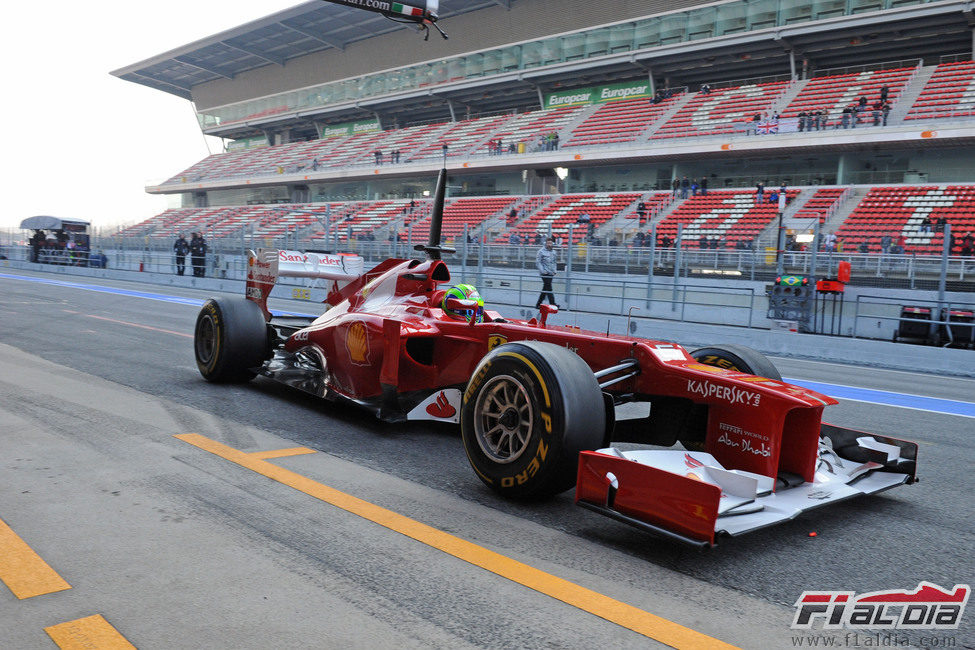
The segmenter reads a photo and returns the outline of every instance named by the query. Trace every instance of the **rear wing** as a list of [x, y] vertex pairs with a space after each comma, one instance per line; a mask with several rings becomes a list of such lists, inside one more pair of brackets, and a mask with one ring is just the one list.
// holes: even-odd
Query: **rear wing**
[[340, 254], [306, 253], [274, 249], [258, 249], [256, 253], [252, 250], [247, 251], [247, 272], [245, 297], [260, 306], [267, 320], [271, 317], [266, 303], [278, 277], [298, 277], [334, 280], [330, 295], [340, 291], [340, 286], [358, 279], [364, 272], [364, 260], [361, 256], [353, 254]]

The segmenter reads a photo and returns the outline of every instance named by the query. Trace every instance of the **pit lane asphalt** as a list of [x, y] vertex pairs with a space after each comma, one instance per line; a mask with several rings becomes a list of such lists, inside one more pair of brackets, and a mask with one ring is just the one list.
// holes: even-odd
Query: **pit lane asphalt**
[[[666, 543], [574, 507], [569, 493], [544, 504], [515, 504], [498, 500], [472, 476], [454, 427], [420, 424], [391, 428], [352, 408], [325, 404], [262, 379], [240, 387], [210, 386], [196, 372], [190, 340], [195, 306], [0, 278], [0, 342], [61, 366], [137, 392], [164, 412], [174, 433], [197, 432], [239, 448], [309, 447], [326, 453], [345, 470], [337, 475], [348, 491], [526, 561], [723, 640], [749, 647], [783, 647], [796, 598], [804, 590], [912, 589], [923, 579], [945, 587], [973, 581], [973, 418], [847, 401], [827, 410], [828, 422], [920, 441], [918, 485], [832, 506], [782, 525], [729, 541], [704, 555]], [[231, 590], [222, 596], [165, 580], [174, 549], [160, 553], [161, 564], [135, 574], [152, 574], [146, 585], [189, 589], [201, 607], [242, 626], [235, 637], [214, 636], [203, 625], [191, 626], [188, 637], [160, 639], [166, 618], [147, 595], [130, 596], [137, 587], [126, 583], [127, 607], [109, 600], [129, 618], [144, 617], [139, 647], [199, 647], [208, 634], [216, 647], [268, 647], [266, 633], [232, 606], [249, 613], [263, 605], [249, 586], [232, 593], [247, 571], [283, 582], [267, 586], [274, 596], [293, 591], [290, 610], [275, 601], [260, 622], [285, 618], [295, 647], [332, 645], [308, 640], [324, 632], [309, 623], [324, 585], [334, 611], [346, 613], [347, 628], [324, 631], [362, 646], [591, 647], [594, 643], [643, 648], [644, 638], [537, 595], [457, 567], [445, 556], [422, 552], [422, 571], [403, 568], [417, 561], [415, 549], [365, 526], [335, 521], [289, 497], [281, 498], [259, 477], [243, 478], [223, 461], [204, 458], [157, 431], [147, 437], [155, 448], [126, 454], [119, 451], [137, 445], [147, 417], [58, 405], [56, 393], [32, 399], [9, 374], [0, 380], [0, 396], [12, 411], [42, 424], [61, 441], [74, 437], [90, 452], [79, 457], [97, 480], [79, 493], [99, 498], [99, 485], [121, 485], [157, 495], [156, 514], [140, 512], [139, 526], [171, 528], [177, 519], [203, 529], [208, 518], [234, 532], [227, 546], [267, 547], [236, 573], [231, 552], [214, 550], [221, 571], [197, 569]], [[975, 393], [973, 380], [781, 359], [775, 360], [784, 376], [971, 402]], [[60, 516], [71, 527], [72, 512], [34, 516], [18, 496], [17, 484], [0, 490], [0, 519], [16, 511], [19, 525], [47, 540], [45, 550], [59, 556], [49, 528]], [[97, 459], [138, 457], [143, 468], [153, 450], [160, 453], [161, 474], [148, 488], [133, 467], [114, 477]], [[44, 465], [10, 457], [10, 448], [0, 458], [7, 478]], [[975, 645], [971, 612], [956, 635], [960, 646]], [[207, 292], [168, 288], [158, 292], [202, 301]], [[271, 308], [308, 311], [313, 305], [278, 300]], [[114, 535], [107, 521], [103, 529], [88, 523], [86, 535]], [[99, 285], [144, 290], [135, 283], [98, 280]], [[198, 470], [188, 484], [172, 462]], [[171, 608], [177, 596], [153, 595]], [[285, 578], [265, 564], [287, 567]], [[113, 583], [104, 576], [98, 584], [110, 592]], [[310, 461], [294, 459], [288, 467], [305, 466]], [[105, 437], [117, 434], [117, 448]], [[55, 377], [58, 369], [40, 364]]]

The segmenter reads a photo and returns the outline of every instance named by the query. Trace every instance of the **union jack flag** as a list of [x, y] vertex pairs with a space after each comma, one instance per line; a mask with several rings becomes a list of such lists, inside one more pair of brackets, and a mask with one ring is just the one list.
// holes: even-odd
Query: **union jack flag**
[[758, 123], [756, 130], [757, 134], [765, 134], [765, 135], [778, 133], [779, 128], [778, 125], [778, 120], [766, 120]]

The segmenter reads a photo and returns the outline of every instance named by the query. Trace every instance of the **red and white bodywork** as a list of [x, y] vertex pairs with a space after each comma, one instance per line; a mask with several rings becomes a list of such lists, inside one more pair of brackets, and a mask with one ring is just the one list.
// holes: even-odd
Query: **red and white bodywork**
[[[459, 422], [466, 389], [482, 359], [494, 348], [509, 343], [540, 341], [569, 349], [586, 363], [597, 378], [607, 409], [604, 448], [579, 454], [576, 502], [586, 508], [670, 538], [702, 546], [713, 544], [718, 534], [735, 535], [792, 518], [806, 510], [861, 494], [871, 494], [914, 480], [917, 445], [822, 424], [823, 409], [837, 400], [795, 385], [702, 362], [677, 344], [551, 325], [547, 318], [558, 310], [544, 305], [538, 318], [526, 320], [507, 319], [488, 309], [482, 322], [451, 318], [440, 306], [451, 276], [444, 261], [389, 259], [364, 273], [362, 257], [261, 249], [248, 255], [246, 298], [258, 304], [279, 337], [276, 350], [258, 373], [326, 398], [347, 400], [369, 409], [386, 421], [417, 420]], [[332, 280], [327, 302], [332, 307], [318, 318], [298, 324], [272, 318], [266, 301], [279, 275]], [[615, 423], [614, 403], [650, 402], [650, 417]], [[690, 450], [615, 450], [610, 440], [668, 446], [680, 441]]]

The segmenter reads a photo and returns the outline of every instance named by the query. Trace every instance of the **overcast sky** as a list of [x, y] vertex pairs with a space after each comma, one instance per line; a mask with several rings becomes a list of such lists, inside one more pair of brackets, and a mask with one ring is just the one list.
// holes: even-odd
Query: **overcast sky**
[[[144, 185], [164, 180], [208, 155], [207, 143], [198, 126], [190, 101], [110, 76], [109, 72], [249, 21], [301, 4], [301, 0], [174, 0], [152, 3], [115, 0], [94, 0], [88, 3], [63, 2], [15, 2], [4, 7], [5, 27], [0, 46], [4, 68], [4, 97], [0, 104], [4, 134], [1, 147], [3, 196], [0, 227], [17, 227], [24, 217], [39, 215], [86, 219], [97, 227], [140, 221], [166, 210], [166, 199], [145, 194]], [[213, 152], [219, 151], [220, 140], [210, 139]]]

